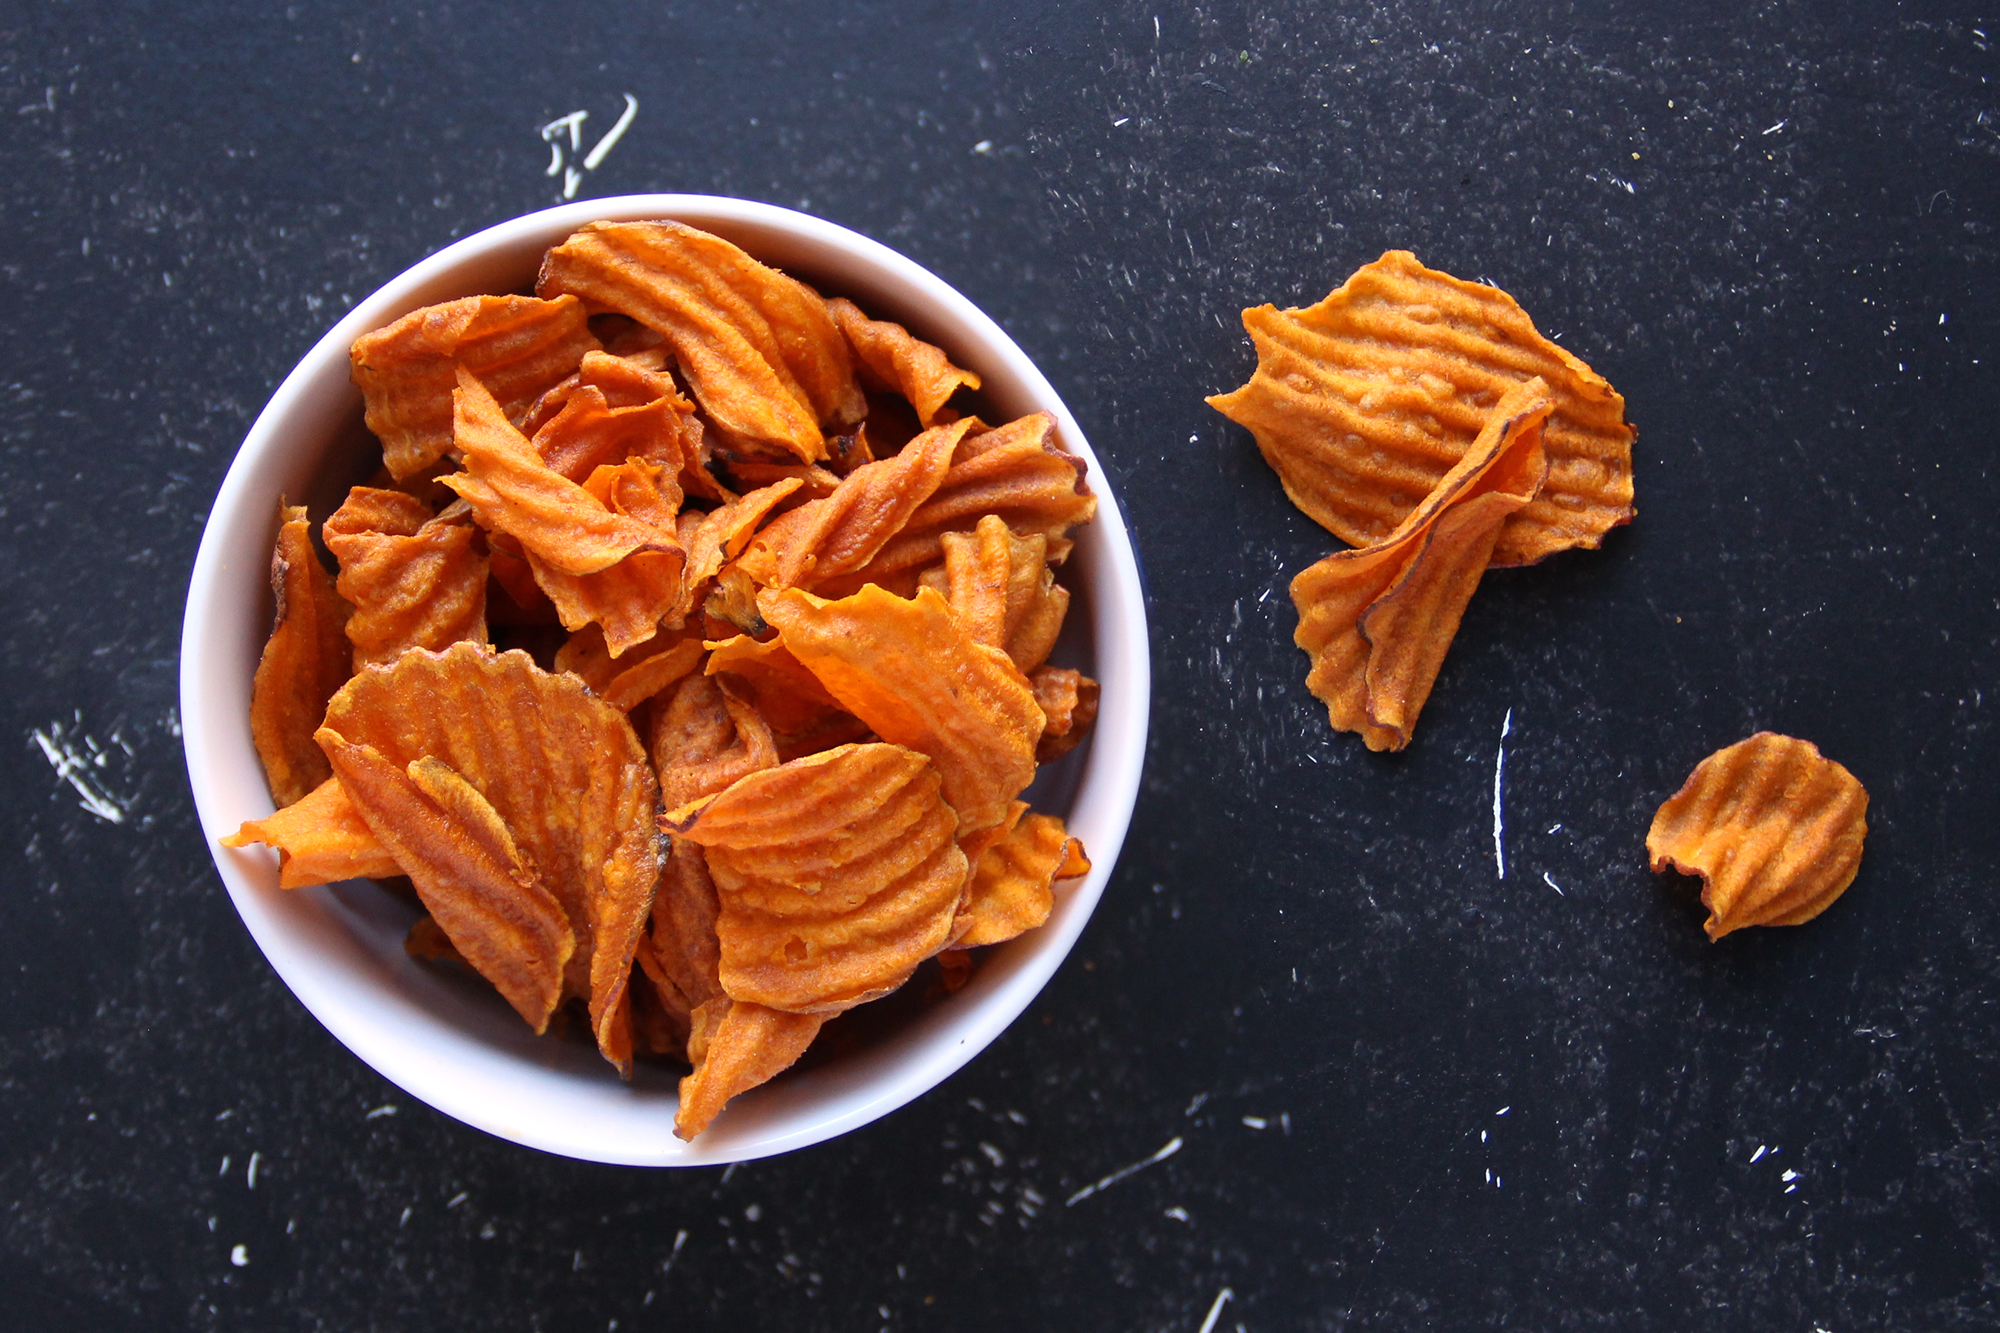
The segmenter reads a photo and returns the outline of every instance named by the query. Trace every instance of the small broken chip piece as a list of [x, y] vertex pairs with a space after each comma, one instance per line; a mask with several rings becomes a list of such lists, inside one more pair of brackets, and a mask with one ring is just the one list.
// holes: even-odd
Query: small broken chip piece
[[574, 372], [582, 356], [600, 346], [587, 327], [583, 302], [565, 297], [549, 300], [510, 295], [470, 297], [420, 309], [379, 330], [356, 339], [352, 349], [352, 377], [365, 396], [367, 425], [383, 442], [385, 463], [393, 476], [402, 480], [436, 462], [453, 446], [452, 396], [461, 372], [469, 372], [489, 388], [509, 421], [522, 422], [542, 395]]
[[332, 775], [324, 755], [312, 739], [331, 696], [350, 675], [350, 654], [344, 631], [350, 613], [313, 549], [305, 507], [281, 507], [279, 531], [271, 559], [271, 584], [276, 604], [274, 624], [252, 680], [251, 732], [275, 803], [282, 808], [302, 799]]
[[1311, 308], [1279, 310], [1269, 304], [1242, 312], [1258, 353], [1258, 368], [1242, 389], [1208, 399], [1218, 411], [1251, 431], [1295, 504], [1342, 540], [1359, 547], [1378, 541], [1400, 524], [1470, 448], [1508, 387], [1536, 376], [1547, 382], [1554, 406], [1545, 434], [1549, 474], [1543, 493], [1507, 520], [1490, 559], [1495, 566], [1532, 564], [1562, 549], [1598, 547], [1607, 531], [1633, 519], [1632, 446], [1636, 433], [1624, 420], [1624, 399], [1582, 361], [1540, 334], [1512, 296], [1426, 268], [1406, 251], [1389, 251]]
[[827, 310], [846, 340], [865, 376], [873, 376], [871, 388], [888, 389], [903, 395], [915, 409], [921, 426], [933, 426], [946, 401], [961, 387], [978, 390], [982, 379], [976, 374], [953, 365], [942, 350], [911, 335], [901, 324], [869, 319], [855, 304], [840, 297], [827, 301]]
[[970, 867], [956, 843], [960, 820], [942, 794], [939, 772], [922, 754], [898, 745], [876, 743], [845, 746], [750, 774], [707, 801], [667, 812], [662, 827], [702, 847], [719, 897], [720, 980], [729, 997], [799, 1013], [833, 1013], [885, 995], [906, 981], [918, 964], [947, 945]]
[[1810, 741], [1761, 731], [1700, 761], [1681, 789], [1660, 806], [1645, 840], [1654, 873], [1671, 868], [1703, 879], [1701, 902], [1711, 913], [1703, 926], [1712, 941], [1745, 926], [1800, 924], [1822, 913], [1849, 887], [1858, 872], [1866, 832], [1867, 792], [1848, 769], [1824, 757]]
[[1290, 589], [1300, 617], [1294, 640], [1313, 660], [1306, 684], [1326, 705], [1334, 729], [1358, 732], [1372, 751], [1404, 749], [1504, 522], [1536, 493], [1547, 471], [1540, 438], [1552, 406], [1539, 379], [1510, 387], [1476, 443], [1393, 533], [1374, 545], [1332, 554], [1295, 576]]
[[1030, 673], [1029, 679], [1036, 701], [1047, 719], [1036, 749], [1037, 764], [1052, 763], [1074, 750], [1088, 735], [1095, 721], [1101, 694], [1099, 683], [1073, 669], [1042, 666]]

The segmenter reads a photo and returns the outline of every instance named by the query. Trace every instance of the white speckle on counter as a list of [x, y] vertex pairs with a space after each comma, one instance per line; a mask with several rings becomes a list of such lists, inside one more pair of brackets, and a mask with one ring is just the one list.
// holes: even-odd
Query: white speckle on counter
[[1267, 1127], [1268, 1121], [1262, 1116], [1246, 1115], [1242, 1117], [1242, 1124], [1252, 1129], [1261, 1130]]
[[1760, 1145], [1751, 1156], [1750, 1163], [1754, 1164], [1766, 1155], [1767, 1149], [1764, 1145]]
[[1555, 882], [1548, 872], [1544, 871], [1542, 875], [1545, 882], [1561, 896], [1566, 896], [1560, 885]]
[[1232, 1289], [1226, 1286], [1219, 1291], [1200, 1328], [1199, 1333], [1212, 1333], [1220, 1317], [1223, 1308], [1233, 1296]]
[[1179, 1151], [1183, 1144], [1181, 1136], [1176, 1136], [1153, 1155], [1118, 1170], [1092, 1184], [1085, 1187], [1068, 1198], [1065, 1206], [1071, 1206], [1150, 1165], [1166, 1159]]
[[1500, 743], [1496, 752], [1493, 798], [1493, 836], [1497, 878], [1504, 880], [1506, 871], [1504, 844], [1503, 789], [1505, 750], [1505, 741], [1511, 730], [1511, 707], [1504, 716]]
[[247, 1188], [255, 1189], [259, 1165], [261, 1156], [260, 1152], [253, 1151], [247, 1167], [246, 1178]]
[[678, 1230], [669, 1254], [661, 1267], [663, 1274], [671, 1271], [678, 1256], [688, 1237], [688, 1231], [684, 1228]]
[[231, 1155], [225, 1154], [222, 1158], [218, 1171], [218, 1175], [226, 1175], [229, 1171], [231, 1163]]
[[1190, 1219], [1189, 1215], [1183, 1207], [1175, 1206], [1164, 1210], [1164, 1216], [1187, 1223]]
[[367, 1112], [364, 1118], [370, 1120], [397, 1115], [398, 1107], [393, 1104], [385, 1104], [376, 1107]]
[[402, 1211], [398, 1223], [398, 1227], [400, 1228], [406, 1225], [412, 1213], [412, 1208], [406, 1206]]
[[80, 806], [99, 818], [114, 824], [124, 824], [128, 812], [125, 807], [92, 784], [86, 774], [92, 766], [103, 767], [104, 757], [101, 747], [87, 735], [82, 736], [82, 746], [94, 753], [88, 757], [66, 740], [64, 724], [59, 720], [50, 723], [46, 730], [34, 729], [30, 734], [61, 781], [67, 782], [80, 798]]
[[1496, 1117], [1503, 1117], [1511, 1111], [1511, 1104], [1501, 1108], [1495, 1113]]
[[231, 1264], [237, 1267], [245, 1267], [249, 1262], [247, 1247], [243, 1244], [237, 1244], [232, 1247], [229, 1256]]
[[465, 1201], [469, 1196], [468, 1192], [461, 1191], [450, 1199], [446, 1205], [447, 1209], [454, 1208], [459, 1204]]

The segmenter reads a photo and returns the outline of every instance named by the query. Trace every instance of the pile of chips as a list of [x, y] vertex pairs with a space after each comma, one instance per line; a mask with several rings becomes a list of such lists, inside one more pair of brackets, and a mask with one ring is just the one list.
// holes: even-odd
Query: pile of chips
[[896, 990], [935, 957], [945, 986], [964, 984], [980, 947], [1009, 939], [1047, 919], [1057, 883], [1090, 867], [1061, 821], [1019, 800], [1038, 770], [1084, 740], [1097, 712], [1097, 682], [1049, 662], [1070, 598], [1053, 576], [1096, 507], [1080, 460], [1060, 447], [1047, 413], [993, 426], [952, 408], [981, 384], [938, 348], [760, 263], [726, 240], [671, 221], [591, 224], [546, 254], [534, 295], [477, 296], [422, 309], [356, 341], [351, 358], [383, 467], [318, 526], [338, 577], [320, 563], [306, 509], [282, 507], [272, 568], [277, 620], [256, 673], [250, 724], [279, 810], [224, 841], [276, 847], [283, 887], [406, 875], [425, 912], [407, 941], [411, 954], [469, 965], [539, 1033], [577, 1001], [602, 1054], [629, 1077], [635, 1053], [686, 1060], [676, 1132], [692, 1139], [728, 1101], [793, 1064], [831, 1016]]
[[1307, 686], [1327, 705], [1334, 728], [1358, 732], [1374, 751], [1406, 747], [1466, 606], [1486, 567], [1532, 564], [1560, 550], [1597, 547], [1609, 529], [1632, 520], [1632, 429], [1624, 420], [1624, 399], [1582, 361], [1540, 335], [1507, 293], [1425, 268], [1408, 252], [1392, 251], [1360, 270], [1316, 306], [1280, 311], [1269, 304], [1242, 312], [1259, 364], [1247, 385], [1207, 401], [1250, 431], [1296, 505], [1354, 550], [1338, 551], [1296, 576], [1291, 591], [1301, 620], [1295, 639], [1312, 660]]

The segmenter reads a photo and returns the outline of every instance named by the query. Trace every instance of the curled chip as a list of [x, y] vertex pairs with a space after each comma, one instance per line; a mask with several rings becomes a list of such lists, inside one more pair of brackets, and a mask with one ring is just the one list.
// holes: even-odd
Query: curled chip
[[915, 409], [921, 425], [933, 426], [943, 405], [960, 386], [977, 390], [982, 383], [978, 374], [955, 367], [941, 349], [913, 337], [903, 326], [889, 321], [870, 320], [858, 307], [843, 298], [829, 300], [826, 307], [866, 375], [873, 375], [875, 387], [899, 392]]
[[944, 793], [968, 833], [1003, 822], [1011, 801], [1034, 777], [1034, 751], [1046, 721], [1025, 678], [1004, 653], [972, 640], [956, 625], [942, 596], [925, 587], [912, 602], [873, 586], [849, 596], [832, 602], [799, 590], [767, 591], [757, 601], [764, 618], [779, 630], [782, 643], [846, 710], [869, 725], [883, 739], [929, 756], [942, 778]]
[[225, 847], [238, 848], [254, 843], [265, 843], [280, 852], [280, 888], [291, 889], [358, 878], [387, 878], [403, 873], [394, 859], [372, 833], [335, 778], [330, 777], [317, 788], [263, 820], [243, 822], [237, 833], [221, 840]]
[[982, 517], [972, 534], [948, 533], [942, 534], [943, 566], [923, 572], [920, 583], [943, 593], [961, 627], [976, 641], [1005, 650], [1022, 672], [1031, 674], [1045, 662], [1058, 637], [1069, 605], [1069, 591], [1055, 584], [1046, 560], [1047, 537], [1040, 533], [1017, 538], [997, 514]]
[[1075, 749], [1089, 733], [1097, 715], [1101, 693], [1099, 683], [1073, 669], [1042, 666], [1033, 671], [1028, 678], [1037, 703], [1045, 715], [1046, 723], [1036, 750], [1037, 762], [1044, 764], [1056, 761]]
[[824, 1022], [824, 1015], [791, 1013], [723, 997], [695, 1008], [688, 1047], [694, 1071], [680, 1081], [680, 1106], [675, 1119], [675, 1134], [685, 1141], [701, 1133], [732, 1097], [770, 1080], [803, 1055]]
[[862, 419], [866, 409], [846, 344], [818, 295], [800, 282], [762, 264], [725, 240], [677, 222], [590, 223], [546, 255], [536, 290], [545, 297], [573, 293], [597, 307], [626, 315], [664, 335], [702, 408], [721, 431], [739, 441], [776, 447], [808, 463], [825, 457], [823, 426], [844, 430]]
[[729, 562], [737, 557], [774, 509], [803, 485], [797, 478], [788, 478], [738, 497], [705, 514], [683, 513], [679, 521], [679, 537], [688, 554], [683, 597], [676, 614], [683, 617], [692, 611], [699, 591]]
[[1086, 874], [1091, 866], [1079, 841], [1069, 836], [1062, 819], [1028, 812], [1025, 803], [1016, 803], [1004, 836], [983, 851], [973, 869], [966, 900], [955, 926], [955, 949], [1001, 943], [1043, 923], [1054, 905], [1053, 881]]
[[325, 757], [311, 739], [329, 699], [349, 675], [349, 652], [343, 632], [349, 613], [313, 550], [305, 507], [283, 507], [271, 564], [271, 583], [276, 603], [274, 625], [254, 675], [250, 718], [252, 734], [275, 803], [282, 808], [298, 801], [331, 776]]
[[653, 712], [650, 749], [659, 778], [664, 806], [670, 810], [718, 793], [750, 773], [777, 766], [779, 762], [771, 730], [754, 705], [728, 680], [697, 673], [679, 682], [671, 696]]
[[567, 573], [529, 550], [526, 557], [537, 583], [551, 600], [564, 627], [574, 630], [591, 623], [601, 625], [609, 651], [618, 655], [652, 638], [663, 623], [678, 628], [684, 589], [686, 551], [678, 544], [676, 510], [681, 496], [661, 466], [640, 459], [595, 469], [583, 489], [601, 501], [608, 510], [651, 527], [657, 540], [602, 570], [581, 576]]
[[[555, 901], [576, 947], [556, 968], [561, 995], [586, 997], [601, 1049], [611, 1039], [659, 872], [653, 820], [659, 786], [625, 715], [592, 695], [576, 677], [543, 673], [523, 652], [495, 653], [463, 643], [441, 653], [408, 651], [391, 665], [361, 672], [333, 698], [320, 737], [349, 796], [371, 829], [411, 876], [425, 904], [476, 969], [501, 984], [482, 959], [504, 952], [541, 979], [551, 961], [547, 946], [524, 960], [514, 951], [524, 930], [517, 921], [503, 932], [493, 925], [498, 901], [517, 914], [540, 911], [538, 898], [521, 886], [537, 882]], [[516, 994], [508, 995], [534, 1021]]]
[[401, 491], [355, 486], [343, 504], [322, 526], [326, 545], [340, 563], [337, 591], [354, 607], [346, 626], [355, 670], [393, 660], [408, 648], [441, 649], [460, 641], [486, 643], [488, 559], [479, 553], [476, 529], [469, 523], [435, 517], [426, 503]]
[[439, 460], [453, 445], [452, 397], [460, 372], [468, 372], [488, 386], [508, 420], [523, 421], [542, 394], [572, 374], [584, 354], [599, 347], [587, 328], [584, 304], [570, 297], [547, 300], [518, 296], [475, 296], [417, 310], [383, 329], [358, 338], [352, 348], [352, 375], [365, 397], [367, 426], [383, 441], [385, 463], [394, 477], [405, 478]]
[[826, 497], [809, 501], [774, 521], [753, 538], [738, 563], [751, 577], [764, 586], [811, 588], [826, 580], [861, 568], [908, 523], [913, 513], [936, 491], [948, 472], [958, 444], [972, 423], [969, 419], [923, 432], [891, 458], [856, 467]]
[[719, 898], [720, 982], [731, 998], [800, 1013], [835, 1012], [874, 999], [902, 985], [920, 962], [947, 946], [969, 869], [956, 841], [960, 821], [941, 794], [940, 774], [923, 755], [900, 746], [877, 743], [845, 746], [748, 775], [705, 803], [669, 812], [663, 823], [670, 832], [702, 846]]
[[1301, 619], [1294, 640], [1313, 659], [1307, 687], [1325, 703], [1334, 729], [1359, 732], [1371, 750], [1398, 750], [1406, 746], [1467, 604], [1485, 568], [1500, 528], [1537, 490], [1547, 469], [1540, 440], [1551, 406], [1538, 379], [1510, 388], [1476, 443], [1393, 533], [1377, 544], [1328, 556], [1295, 577], [1290, 590]]
[[1636, 432], [1624, 421], [1624, 399], [1582, 361], [1540, 335], [1516, 302], [1504, 292], [1425, 268], [1407, 251], [1389, 251], [1313, 307], [1280, 311], [1269, 305], [1243, 311], [1243, 321], [1258, 349], [1258, 369], [1243, 388], [1207, 400], [1230, 419], [1250, 429], [1295, 504], [1349, 545], [1368, 546], [1397, 527], [1473, 445], [1505, 391], [1536, 376], [1547, 383], [1554, 407], [1545, 432], [1549, 476], [1542, 494], [1508, 519], [1490, 557], [1495, 566], [1530, 564], [1563, 549], [1598, 546], [1607, 531], [1633, 518], [1631, 448]]
[[1701, 901], [1711, 912], [1704, 926], [1712, 941], [1745, 926], [1801, 924], [1823, 912], [1846, 890], [1858, 872], [1866, 831], [1867, 791], [1845, 767], [1826, 758], [1809, 741], [1762, 731], [1703, 759], [1680, 790], [1659, 808], [1646, 838], [1651, 867], [1657, 873], [1670, 867], [1703, 879]]
[[[599, 466], [618, 464], [635, 457], [657, 463], [672, 472], [678, 493], [684, 460], [681, 443], [681, 418], [666, 397], [638, 405], [612, 406], [599, 388], [584, 384], [568, 397], [560, 412], [535, 432], [531, 442], [546, 466], [570, 481], [582, 482]], [[593, 353], [606, 362], [619, 360]]]

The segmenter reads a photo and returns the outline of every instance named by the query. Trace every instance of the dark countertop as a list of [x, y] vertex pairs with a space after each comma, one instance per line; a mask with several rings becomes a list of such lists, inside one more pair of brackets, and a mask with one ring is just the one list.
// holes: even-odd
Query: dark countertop
[[[0, 597], [7, 761], [0, 771], [0, 1326], [28, 1329], [1426, 1329], [1945, 1329], [2000, 1323], [2000, 758], [1993, 727], [2000, 591], [1993, 450], [2000, 299], [2000, 16], [1953, 4], [1708, 4], [1307, 6], [1058, 6], [1009, 22], [942, 5], [812, 7], [17, 5], [0, 14]], [[639, 114], [578, 195], [678, 189], [762, 198], [834, 219], [913, 255], [994, 314], [1044, 367], [1086, 427], [1134, 526], [1150, 580], [1156, 695], [1148, 779], [1117, 875], [1073, 959], [1011, 1031], [938, 1091], [838, 1142], [727, 1171], [643, 1172], [560, 1161], [483, 1136], [417, 1104], [334, 1043], [269, 970], [221, 890], [192, 813], [175, 718], [180, 602], [207, 506], [245, 429], [284, 372], [350, 303], [450, 239], [559, 199], [541, 126], [586, 109], [588, 145], [629, 94]], [[1637, 426], [1638, 520], [1597, 551], [1491, 576], [1474, 602], [1408, 753], [1371, 756], [1305, 693], [1286, 582], [1332, 543], [1288, 503], [1247, 437], [1201, 404], [1249, 372], [1240, 307], [1310, 302], [1389, 246], [1504, 288], [1627, 396]], [[1641, 842], [1652, 811], [1703, 754], [1765, 726], [1813, 738], [1872, 791], [1867, 859], [1851, 892], [1818, 922], [1705, 942], [1690, 882], [1646, 872]], [[1507, 717], [1505, 880], [1491, 846], [1495, 755]], [[1179, 1153], [1067, 1208], [1076, 1189], [1180, 1137]]]

